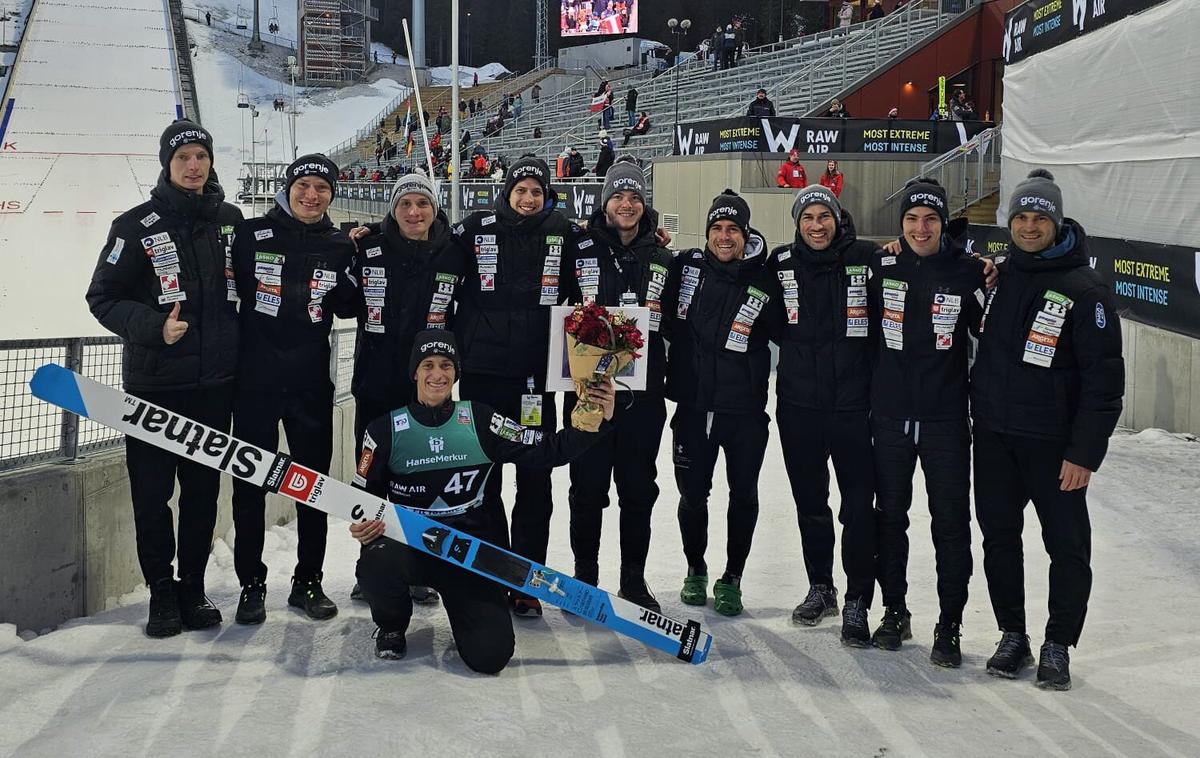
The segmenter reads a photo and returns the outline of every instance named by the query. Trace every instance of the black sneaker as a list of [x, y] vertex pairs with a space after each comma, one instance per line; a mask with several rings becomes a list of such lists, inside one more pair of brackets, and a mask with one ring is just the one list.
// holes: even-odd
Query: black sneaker
[[266, 590], [265, 579], [258, 578], [243, 586], [234, 620], [239, 624], [248, 625], [255, 625], [263, 623], [266, 617], [265, 606], [265, 598]]
[[885, 608], [884, 617], [872, 636], [871, 641], [875, 647], [886, 650], [894, 651], [899, 649], [903, 640], [911, 639], [911, 614], [904, 606], [893, 608]]
[[936, 624], [934, 631], [934, 640], [929, 661], [935, 665], [948, 668], [957, 668], [961, 667], [962, 660], [960, 643], [961, 631], [961, 624], [954, 622]]
[[622, 566], [618, 597], [622, 598], [637, 605], [657, 613], [661, 613], [661, 607], [656, 598], [646, 585], [644, 577], [644, 567], [640, 565], [634, 566]]
[[441, 596], [431, 587], [415, 585], [410, 585], [409, 590], [410, 597], [414, 603], [425, 605], [437, 605]]
[[842, 617], [841, 640], [843, 645], [858, 648], [871, 647], [871, 638], [868, 626], [868, 607], [862, 598], [845, 602], [842, 611]]
[[1069, 669], [1069, 655], [1067, 646], [1048, 641], [1041, 646], [1040, 657], [1036, 678], [1036, 686], [1043, 689], [1064, 691], [1071, 689], [1071, 679]]
[[375, 654], [378, 659], [398, 660], [405, 657], [407, 648], [405, 631], [385, 631], [378, 628], [374, 634], [375, 642]]
[[994, 676], [1011, 679], [1016, 678], [1023, 669], [1032, 665], [1034, 661], [1031, 651], [1028, 635], [1016, 632], [1003, 632], [995, 653], [987, 662], [987, 673]]
[[156, 581], [150, 585], [149, 617], [144, 631], [146, 635], [153, 638], [163, 638], [178, 635], [182, 630], [182, 621], [179, 604], [177, 584], [173, 578], [168, 577]]
[[300, 608], [311, 618], [315, 620], [327, 620], [337, 615], [338, 610], [336, 605], [324, 593], [321, 584], [321, 576], [304, 579], [297, 577], [292, 578], [292, 589], [288, 599], [289, 606]]
[[833, 586], [819, 584], [810, 586], [806, 599], [793, 610], [792, 617], [793, 622], [809, 626], [815, 626], [825, 617], [838, 615], [837, 591]]
[[219, 625], [222, 621], [222, 616], [220, 612], [205, 595], [203, 576], [188, 576], [181, 579], [178, 586], [179, 609], [183, 626], [190, 630], [196, 630], [208, 628]]

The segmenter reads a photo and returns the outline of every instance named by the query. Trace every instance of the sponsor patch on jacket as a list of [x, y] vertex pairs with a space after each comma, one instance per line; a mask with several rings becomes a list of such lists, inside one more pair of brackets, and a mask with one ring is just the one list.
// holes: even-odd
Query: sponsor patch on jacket
[[161, 217], [155, 212], [151, 212], [150, 214], [140, 220], [140, 222], [144, 227], [148, 228], [160, 220]]
[[174, 292], [165, 294], [158, 296], [157, 300], [159, 304], [164, 304], [185, 301], [187, 298], [185, 292], [181, 290]]
[[283, 254], [259, 251], [255, 253], [254, 259], [256, 263], [262, 263], [282, 265], [285, 261], [285, 257]]
[[141, 241], [144, 248], [148, 250], [162, 244], [170, 242], [170, 235], [166, 232], [162, 232], [157, 234], [143, 238]]
[[409, 418], [407, 413], [401, 413], [394, 417], [393, 422], [393, 429], [398, 432], [408, 430], [410, 426]]
[[1095, 322], [1097, 327], [1101, 329], [1105, 328], [1107, 323], [1105, 311], [1101, 303], [1097, 303], [1095, 307]]
[[118, 237], [114, 239], [113, 247], [106, 259], [107, 263], [115, 265], [118, 261], [123, 250], [125, 243], [123, 238]]
[[274, 235], [272, 229], [268, 228], [269, 229], [262, 229], [254, 231], [254, 239], [257, 241], [261, 241], [272, 238]]
[[368, 258], [372, 258], [380, 256], [382, 252], [381, 246], [377, 246], [369, 248], [365, 251], [365, 256]]

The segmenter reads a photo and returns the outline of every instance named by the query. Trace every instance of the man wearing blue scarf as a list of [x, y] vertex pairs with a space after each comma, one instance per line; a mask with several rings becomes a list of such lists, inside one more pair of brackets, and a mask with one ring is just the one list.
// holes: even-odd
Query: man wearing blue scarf
[[1070, 689], [1068, 646], [1078, 644], [1091, 587], [1090, 532], [1086, 495], [1091, 474], [1099, 468], [1122, 407], [1124, 375], [1120, 324], [1109, 289], [1090, 266], [1084, 230], [1076, 221], [1064, 217], [1061, 191], [1050, 172], [1038, 168], [1016, 187], [1009, 206], [1010, 245], [997, 287], [989, 295], [981, 329], [979, 349], [971, 377], [971, 400], [975, 439], [975, 504], [984, 540], [984, 566], [992, 605], [1002, 636], [987, 666], [991, 675], [1012, 679], [1033, 662], [1025, 621], [1022, 538], [1024, 506], [1032, 499], [1050, 560], [1048, 618], [1036, 679], [1038, 687], [1061, 690]]

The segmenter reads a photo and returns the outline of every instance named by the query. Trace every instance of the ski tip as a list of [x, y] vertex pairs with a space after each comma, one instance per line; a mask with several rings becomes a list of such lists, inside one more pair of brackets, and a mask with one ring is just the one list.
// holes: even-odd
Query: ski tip
[[85, 417], [87, 416], [87, 410], [78, 386], [75, 373], [64, 367], [53, 363], [43, 365], [36, 370], [29, 383], [31, 392], [35, 397]]

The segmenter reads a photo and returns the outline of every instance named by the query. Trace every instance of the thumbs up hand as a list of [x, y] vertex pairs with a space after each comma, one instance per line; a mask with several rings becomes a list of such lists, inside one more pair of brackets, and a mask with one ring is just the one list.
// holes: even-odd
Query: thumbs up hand
[[181, 304], [177, 301], [163, 325], [162, 332], [165, 344], [170, 345], [174, 344], [182, 339], [188, 328], [188, 323], [179, 319], [181, 308]]

